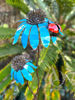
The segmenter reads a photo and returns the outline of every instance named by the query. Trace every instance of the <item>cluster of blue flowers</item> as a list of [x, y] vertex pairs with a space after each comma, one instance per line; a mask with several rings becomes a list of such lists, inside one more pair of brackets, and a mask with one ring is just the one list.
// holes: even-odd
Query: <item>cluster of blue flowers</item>
[[[48, 47], [50, 43], [50, 33], [48, 29], [48, 24], [51, 23], [55, 23], [46, 18], [45, 19], [44, 17], [42, 22], [37, 21], [40, 23], [36, 24], [31, 24], [29, 23], [29, 19], [22, 19], [18, 22], [22, 22], [17, 29], [15, 36], [13, 37], [14, 41], [13, 39], [13, 44], [16, 44], [19, 38], [19, 37], [21, 34], [22, 32], [21, 41], [24, 49], [26, 48], [28, 43], [30, 43], [30, 45], [32, 48], [32, 49], [36, 50], [39, 44], [40, 39], [42, 43], [45, 48], [46, 48]], [[12, 67], [11, 72], [11, 79], [13, 76], [14, 75], [15, 80], [20, 83], [23, 84], [24, 84], [24, 80], [23, 77], [24, 75], [25, 79], [29, 80], [30, 81], [32, 80], [32, 76], [29, 74], [35, 71], [31, 68], [34, 67], [35, 69], [38, 68], [31, 63], [29, 62], [25, 64], [26, 65], [22, 67], [24, 67], [21, 71], [20, 69], [17, 73]], [[54, 37], [51, 38], [54, 44], [55, 42], [56, 44], [57, 37], [52, 36]], [[62, 35], [63, 35], [62, 32], [58, 32]], [[40, 19], [38, 18], [34, 18], [37, 19], [36, 21]], [[31, 19], [30, 21], [32, 21]], [[23, 73], [23, 76], [22, 75]]]

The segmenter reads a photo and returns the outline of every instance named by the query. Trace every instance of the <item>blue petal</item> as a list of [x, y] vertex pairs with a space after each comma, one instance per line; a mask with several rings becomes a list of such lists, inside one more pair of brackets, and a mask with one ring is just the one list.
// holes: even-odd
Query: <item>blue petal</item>
[[28, 65], [25, 64], [24, 68], [31, 73], [35, 72], [34, 71], [32, 67]]
[[31, 29], [30, 36], [30, 44], [33, 49], [36, 49], [39, 43], [39, 36], [38, 29], [36, 25], [33, 25]]
[[34, 61], [25, 59], [25, 61], [29, 62], [33, 62]]
[[12, 67], [11, 69], [11, 80], [12, 80], [14, 73], [14, 69]]
[[52, 36], [51, 39], [52, 37], [52, 41], [55, 45], [56, 43], [57, 37]]
[[44, 27], [48, 27], [48, 23], [46, 22], [45, 22], [41, 24], [37, 24], [39, 25], [39, 28]]
[[24, 48], [26, 48], [28, 40], [29, 33], [31, 26], [29, 24], [23, 32], [21, 40], [23, 47]]
[[48, 22], [45, 22], [41, 24], [38, 24], [39, 28], [45, 27], [48, 28]]
[[14, 78], [18, 84], [17, 76], [17, 73], [18, 72], [14, 71]]
[[36, 69], [38, 67], [33, 64], [29, 62], [28, 62], [25, 64], [31, 66]]
[[32, 77], [29, 73], [28, 71], [27, 73], [27, 70], [25, 68], [21, 70], [21, 71], [25, 78], [26, 79], [30, 81], [32, 81]]
[[45, 22], [53, 23], [55, 23], [47, 18], [45, 18]]
[[59, 33], [62, 35], [64, 35], [60, 30], [59, 28]]
[[17, 42], [21, 32], [25, 27], [26, 26], [23, 25], [19, 26], [14, 37], [13, 45], [14, 44]]
[[18, 28], [23, 25], [26, 26], [28, 24], [26, 22], [22, 22], [18, 27]]
[[17, 72], [17, 78], [18, 82], [19, 82], [23, 85], [24, 84], [24, 80], [20, 70]]
[[28, 20], [26, 19], [22, 19], [17, 22], [22, 22], [22, 21], [26, 22]]
[[39, 27], [41, 40], [45, 48], [46, 46], [46, 49], [49, 45], [50, 41], [50, 35], [48, 29], [45, 27], [41, 27], [40, 28], [41, 24], [39, 24]]
[[48, 18], [45, 18], [45, 22], [48, 22], [49, 21]]
[[40, 26], [43, 25], [41, 26], [48, 27], [48, 23], [46, 22], [41, 24], [40, 25]]

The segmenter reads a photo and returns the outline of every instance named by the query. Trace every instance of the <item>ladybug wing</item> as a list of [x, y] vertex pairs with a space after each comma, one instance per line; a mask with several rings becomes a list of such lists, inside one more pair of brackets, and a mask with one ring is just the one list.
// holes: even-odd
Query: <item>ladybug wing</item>
[[60, 31], [62, 31], [60, 26], [57, 24], [56, 25], [58, 28], [59, 33], [62, 35], [65, 35]]

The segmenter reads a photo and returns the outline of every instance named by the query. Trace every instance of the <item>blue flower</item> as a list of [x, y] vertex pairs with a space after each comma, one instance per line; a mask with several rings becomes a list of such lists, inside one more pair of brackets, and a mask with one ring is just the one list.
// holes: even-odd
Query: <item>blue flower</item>
[[18, 39], [22, 32], [21, 41], [24, 49], [25, 47], [26, 49], [28, 42], [29, 40], [30, 45], [33, 49], [37, 49], [37, 48], [39, 44], [39, 42], [41, 39], [43, 46], [47, 48], [49, 46], [50, 42], [50, 36], [47, 26], [48, 28], [48, 21], [49, 21], [46, 17], [43, 12], [40, 12], [42, 11], [38, 9], [38, 10], [33, 11], [29, 12], [28, 17], [27, 19], [23, 19], [18, 22], [22, 22], [19, 26], [14, 37], [14, 39], [13, 44], [17, 43]]
[[[23, 57], [20, 56], [16, 56], [12, 62], [12, 66], [11, 66], [11, 79], [13, 79], [13, 76], [17, 83], [21, 83], [23, 85], [24, 84], [24, 77], [26, 80], [28, 80], [28, 81], [32, 81], [32, 76], [31, 76], [31, 73], [33, 73], [34, 72], [34, 69], [36, 69], [38, 67], [32, 64], [32, 62], [23, 58]], [[20, 58], [22, 61], [20, 61]], [[35, 68], [33, 69], [33, 68]], [[18, 57], [19, 57], [19, 58]], [[18, 60], [19, 60], [19, 61]], [[25, 60], [25, 61], [24, 61]], [[25, 63], [25, 64], [24, 63]], [[23, 65], [22, 65], [23, 64]]]

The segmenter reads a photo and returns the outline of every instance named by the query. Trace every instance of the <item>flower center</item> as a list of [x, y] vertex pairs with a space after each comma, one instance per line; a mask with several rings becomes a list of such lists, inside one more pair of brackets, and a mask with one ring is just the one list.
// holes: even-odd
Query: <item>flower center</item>
[[12, 62], [11, 67], [17, 71], [23, 69], [25, 64], [29, 61], [27, 60], [30, 60], [30, 56], [27, 54], [23, 55], [21, 55], [15, 56], [11, 62]]
[[37, 24], [45, 22], [44, 21], [45, 16], [46, 17], [45, 13], [40, 9], [36, 9], [38, 10], [33, 11], [35, 10], [29, 12], [27, 16], [28, 17], [27, 22], [28, 23], [33, 25], [37, 25]]

